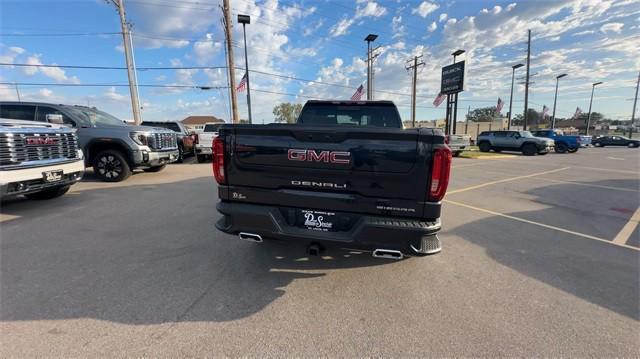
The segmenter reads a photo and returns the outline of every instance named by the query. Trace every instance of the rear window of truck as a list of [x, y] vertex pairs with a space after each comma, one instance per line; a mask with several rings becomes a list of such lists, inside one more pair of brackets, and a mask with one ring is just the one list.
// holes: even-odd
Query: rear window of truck
[[218, 125], [205, 125], [203, 132], [218, 132], [218, 130], [221, 125], [217, 124]]
[[298, 122], [299, 124], [337, 126], [367, 126], [397, 128], [402, 128], [402, 124], [396, 108], [392, 105], [345, 105], [326, 103], [328, 104], [318, 104], [306, 105], [303, 109]]

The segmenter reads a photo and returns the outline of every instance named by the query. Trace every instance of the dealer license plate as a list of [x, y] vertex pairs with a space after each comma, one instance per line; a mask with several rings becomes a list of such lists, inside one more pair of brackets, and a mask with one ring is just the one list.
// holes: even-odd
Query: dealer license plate
[[62, 180], [63, 176], [63, 170], [53, 170], [51, 171], [47, 171], [42, 173], [44, 181], [44, 182], [48, 183], [55, 182]]
[[335, 220], [336, 220], [336, 214], [332, 212], [309, 210], [300, 210], [298, 214], [298, 219], [297, 223], [299, 223], [301, 227], [305, 228], [309, 230], [328, 232], [329, 231], [337, 231]]

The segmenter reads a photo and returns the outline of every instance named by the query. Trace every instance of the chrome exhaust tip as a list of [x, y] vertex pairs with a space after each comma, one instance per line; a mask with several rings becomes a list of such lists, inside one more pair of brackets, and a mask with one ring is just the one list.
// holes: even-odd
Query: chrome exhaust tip
[[251, 233], [241, 232], [239, 234], [239, 238], [246, 241], [254, 242], [259, 243], [263, 242], [263, 241], [260, 235]]
[[395, 250], [379, 249], [375, 249], [372, 254], [373, 257], [378, 258], [394, 259], [397, 260], [403, 259], [403, 256], [402, 252]]

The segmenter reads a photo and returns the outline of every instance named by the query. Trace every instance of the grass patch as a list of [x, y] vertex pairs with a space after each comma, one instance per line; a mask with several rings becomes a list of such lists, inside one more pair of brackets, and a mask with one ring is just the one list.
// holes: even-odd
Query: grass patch
[[490, 152], [468, 151], [463, 151], [458, 157], [462, 158], [473, 159], [482, 159], [487, 158], [485, 159], [496, 158], [504, 158], [511, 157], [514, 155], [498, 153]]

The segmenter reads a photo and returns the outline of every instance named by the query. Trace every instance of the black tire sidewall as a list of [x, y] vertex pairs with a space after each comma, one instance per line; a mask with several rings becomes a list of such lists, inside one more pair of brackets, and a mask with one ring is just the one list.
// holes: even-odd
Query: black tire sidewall
[[[94, 173], [104, 181], [107, 182], [119, 182], [124, 180], [131, 175], [131, 171], [128, 163], [122, 153], [116, 150], [105, 150], [98, 153], [94, 158], [92, 165], [93, 165]], [[98, 167], [99, 159], [107, 155], [115, 156], [122, 164], [122, 171], [118, 177], [110, 178], [103, 175], [99, 173]]]
[[538, 152], [535, 144], [528, 143], [530, 144], [526, 144], [522, 147], [522, 151], [523, 155], [528, 156], [535, 156], [537, 153]]
[[563, 143], [558, 143], [560, 144], [556, 145], [555, 150], [558, 153], [566, 153], [568, 151], [568, 147], [567, 145]]
[[489, 152], [491, 150], [491, 146], [490, 143], [486, 142], [482, 142], [478, 145], [480, 152]]

